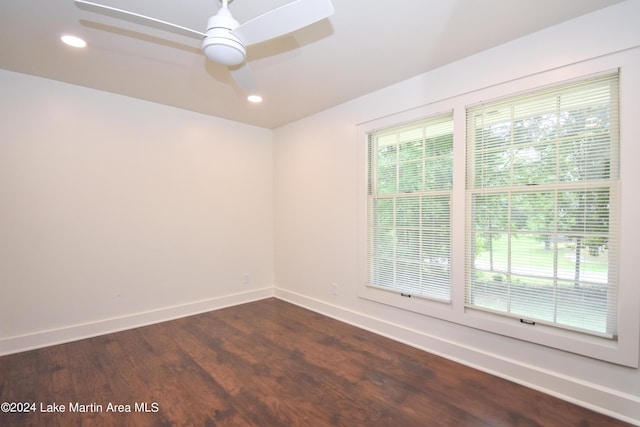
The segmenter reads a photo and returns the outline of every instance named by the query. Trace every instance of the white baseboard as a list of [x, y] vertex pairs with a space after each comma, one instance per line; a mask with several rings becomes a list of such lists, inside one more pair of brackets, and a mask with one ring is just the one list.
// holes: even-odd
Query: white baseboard
[[115, 318], [106, 319], [98, 321], [38, 332], [30, 334], [0, 339], [0, 355], [10, 354], [83, 339], [166, 321], [210, 311], [275, 296], [273, 288], [266, 288], [177, 305]]
[[493, 353], [488, 352], [423, 332], [415, 330], [358, 312], [354, 311], [283, 289], [275, 288], [275, 297], [347, 323], [420, 349], [545, 393], [632, 424], [640, 426], [640, 398], [591, 383], [534, 366]]

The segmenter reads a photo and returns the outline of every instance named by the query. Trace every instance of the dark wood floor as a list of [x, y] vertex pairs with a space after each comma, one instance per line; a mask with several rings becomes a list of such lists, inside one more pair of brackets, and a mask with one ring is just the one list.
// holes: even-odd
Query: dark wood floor
[[[0, 402], [14, 402], [13, 410], [36, 409], [27, 413], [0, 413], [1, 426], [326, 426], [603, 426], [617, 426], [625, 424], [591, 411], [314, 313], [276, 299], [269, 299], [178, 320], [47, 348], [0, 357]], [[64, 407], [66, 412], [42, 412]]]

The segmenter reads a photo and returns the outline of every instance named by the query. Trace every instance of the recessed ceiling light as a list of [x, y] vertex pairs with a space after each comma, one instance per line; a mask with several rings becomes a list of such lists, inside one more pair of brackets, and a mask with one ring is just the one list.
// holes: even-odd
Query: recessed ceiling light
[[78, 37], [70, 35], [63, 35], [61, 38], [62, 42], [68, 45], [73, 47], [82, 48], [86, 46], [86, 42], [82, 39]]
[[262, 102], [263, 98], [259, 95], [249, 95], [247, 98], [248, 101], [254, 103], [258, 103]]

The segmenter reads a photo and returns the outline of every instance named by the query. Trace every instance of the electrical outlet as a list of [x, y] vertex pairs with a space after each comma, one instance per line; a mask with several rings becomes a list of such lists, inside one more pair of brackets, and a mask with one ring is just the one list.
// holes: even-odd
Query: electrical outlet
[[331, 286], [331, 294], [335, 296], [338, 295], [338, 284], [336, 283], [332, 283]]
[[249, 285], [250, 283], [250, 277], [249, 273], [244, 273], [243, 278], [243, 284], [245, 285]]

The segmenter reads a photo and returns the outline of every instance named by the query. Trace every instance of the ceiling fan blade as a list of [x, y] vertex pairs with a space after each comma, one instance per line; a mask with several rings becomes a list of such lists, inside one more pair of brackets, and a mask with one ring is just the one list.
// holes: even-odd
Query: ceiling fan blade
[[143, 23], [148, 25], [150, 23], [158, 24], [163, 30], [175, 32], [197, 38], [202, 39], [206, 34], [192, 29], [175, 24], [132, 12], [84, 0], [74, 0], [77, 6], [94, 12], [101, 13], [109, 12], [116, 15], [120, 18], [131, 20], [135, 18], [134, 22]]
[[312, 24], [333, 15], [334, 11], [334, 6], [330, 0], [296, 0], [265, 13], [242, 24], [232, 31], [246, 46], [248, 46], [266, 41], [292, 32]]
[[257, 85], [252, 72], [250, 68], [246, 62], [236, 67], [229, 67], [229, 71], [233, 79], [242, 92], [248, 96], [257, 94]]

